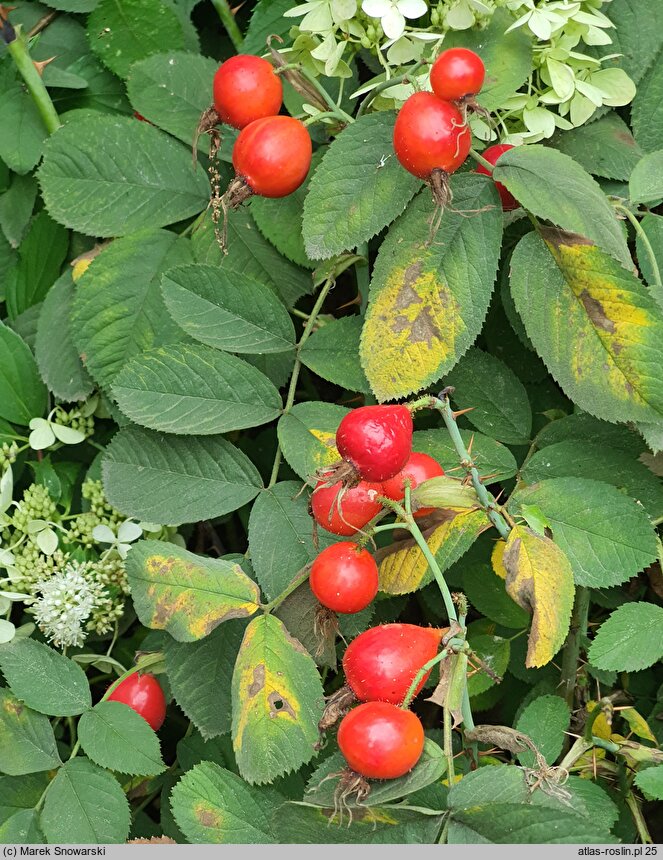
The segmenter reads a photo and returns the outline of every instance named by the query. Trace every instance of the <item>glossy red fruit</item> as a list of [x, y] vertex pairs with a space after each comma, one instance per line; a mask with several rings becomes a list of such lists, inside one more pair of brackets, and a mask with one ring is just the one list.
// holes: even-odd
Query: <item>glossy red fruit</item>
[[[509, 144], [499, 144], [487, 148], [481, 155], [493, 165], [497, 164], [501, 156], [506, 152], [514, 148], [514, 146]], [[504, 211], [510, 211], [519, 207], [519, 203], [507, 189], [504, 185], [499, 182], [494, 182], [502, 202], [502, 207]], [[490, 171], [484, 165], [479, 165], [476, 172], [486, 175], [491, 175]]]
[[283, 95], [282, 81], [268, 61], [257, 56], [240, 54], [229, 59], [220, 66], [215, 74], [213, 84], [213, 94], [214, 106], [221, 120], [234, 128], [242, 129], [258, 119], [277, 115], [282, 105]]
[[[418, 671], [438, 653], [441, 640], [448, 629], [427, 628], [403, 623], [392, 623], [369, 628], [350, 643], [342, 660], [347, 682], [360, 701], [385, 701], [396, 705], [402, 703]], [[420, 691], [428, 677], [428, 673], [416, 689], [415, 696]]]
[[122, 682], [109, 696], [107, 700], [121, 702], [127, 705], [146, 720], [154, 731], [158, 731], [164, 721], [166, 713], [166, 703], [163, 691], [159, 683], [153, 675], [135, 673]]
[[442, 52], [435, 61], [431, 70], [430, 77], [431, 86], [436, 96], [446, 101], [460, 101], [466, 98], [470, 98], [480, 92], [485, 78], [485, 67], [480, 57], [471, 50], [464, 48], [452, 48]]
[[312, 565], [309, 582], [314, 595], [323, 606], [335, 612], [347, 614], [359, 612], [368, 606], [377, 594], [379, 581], [377, 564], [370, 553], [353, 542], [343, 541], [328, 547], [317, 556]]
[[[443, 468], [431, 457], [423, 453], [413, 452], [403, 469], [393, 477], [383, 482], [383, 492], [385, 496], [396, 501], [403, 500], [406, 480], [409, 479], [412, 490], [425, 481], [435, 477], [439, 477], [445, 474]], [[418, 509], [414, 514], [415, 518], [420, 518], [432, 512], [434, 508], [427, 507]]]
[[421, 179], [428, 180], [433, 170], [438, 169], [450, 174], [456, 171], [465, 161], [471, 145], [471, 133], [460, 112], [453, 104], [442, 100], [428, 92], [418, 92], [411, 96], [405, 103], [398, 114], [394, 128], [394, 147], [397, 158], [405, 169]]
[[353, 709], [343, 718], [338, 731], [338, 745], [351, 770], [365, 777], [376, 779], [394, 779], [407, 773], [415, 766], [422, 754], [424, 743], [424, 730], [419, 718], [413, 713], [385, 702], [368, 702]]
[[353, 410], [342, 419], [336, 434], [336, 445], [341, 457], [352, 465], [363, 479], [370, 481], [382, 481], [395, 475], [406, 464], [411, 452], [413, 425], [411, 411], [405, 406], [393, 405], [359, 407]]
[[340, 481], [328, 487], [322, 480], [317, 485], [312, 495], [311, 504], [314, 518], [321, 527], [332, 533], [345, 536], [353, 535], [382, 510], [382, 506], [376, 499], [383, 493], [381, 484], [362, 481], [354, 487], [343, 490], [343, 485]]
[[275, 198], [285, 197], [297, 189], [304, 181], [310, 168], [312, 152], [311, 138], [304, 125], [298, 120], [288, 116], [271, 116], [251, 123], [240, 132], [233, 149], [232, 158], [236, 173], [243, 178], [254, 193], [264, 197]]

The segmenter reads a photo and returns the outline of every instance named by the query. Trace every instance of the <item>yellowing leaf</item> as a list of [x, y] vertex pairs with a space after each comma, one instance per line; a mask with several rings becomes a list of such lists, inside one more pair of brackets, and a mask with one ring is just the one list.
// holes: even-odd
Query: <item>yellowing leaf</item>
[[318, 736], [317, 724], [322, 714], [324, 703], [324, 692], [315, 662], [299, 641], [290, 635], [281, 621], [271, 615], [262, 615], [253, 620], [246, 629], [236, 662], [232, 682], [232, 727], [233, 745], [240, 773], [248, 783], [270, 782], [284, 773], [298, 768], [313, 757]]
[[511, 531], [505, 547], [503, 559], [507, 573], [506, 588], [512, 599], [533, 615], [529, 638], [526, 664], [528, 668], [544, 666], [551, 660], [564, 642], [569, 628], [574, 596], [574, 585], [572, 569], [564, 552], [549, 538], [538, 535], [524, 526], [516, 526]]
[[[592, 734], [597, 737], [601, 738], [605, 740], [610, 740], [612, 733], [612, 725], [609, 721], [605, 711], [602, 711], [594, 720], [592, 728]], [[592, 714], [594, 710], [599, 704], [595, 701], [588, 701], [586, 704], [586, 710], [588, 716]]]
[[278, 423], [278, 438], [285, 458], [291, 468], [303, 479], [315, 485], [315, 472], [341, 459], [335, 444], [335, 434], [342, 418], [348, 413], [347, 409], [333, 404], [318, 402], [303, 402], [294, 406], [290, 412], [283, 415]]
[[498, 576], [504, 580], [507, 578], [507, 572], [504, 563], [504, 554], [506, 547], [506, 542], [502, 540], [499, 540], [495, 542], [492, 552], [491, 558], [493, 569]]
[[[431, 581], [433, 577], [423, 553], [412, 539], [394, 544], [378, 553], [380, 581], [380, 590], [392, 594], [402, 594], [411, 592], [423, 587]], [[442, 571], [459, 559], [470, 547], [481, 532], [490, 527], [490, 523], [484, 512], [479, 509], [469, 512], [459, 513], [440, 525], [424, 532], [428, 544]]]
[[167, 542], [143, 540], [133, 546], [127, 559], [127, 572], [136, 612], [142, 623], [153, 629], [166, 630], [178, 641], [187, 642], [203, 638], [222, 622], [234, 618], [248, 617], [258, 610], [260, 592], [258, 587], [237, 564], [221, 559], [203, 558]]
[[619, 708], [619, 714], [628, 724], [632, 732], [641, 738], [657, 744], [657, 740], [652, 732], [646, 720], [632, 707]]
[[453, 179], [454, 207], [446, 209], [437, 234], [430, 240], [430, 223], [434, 213], [428, 191], [420, 194], [392, 227], [378, 254], [361, 341], [361, 361], [372, 389], [379, 400], [398, 398], [419, 390], [451, 369], [472, 344], [481, 328], [492, 293], [501, 240], [501, 216], [491, 187], [474, 174], [468, 174]]

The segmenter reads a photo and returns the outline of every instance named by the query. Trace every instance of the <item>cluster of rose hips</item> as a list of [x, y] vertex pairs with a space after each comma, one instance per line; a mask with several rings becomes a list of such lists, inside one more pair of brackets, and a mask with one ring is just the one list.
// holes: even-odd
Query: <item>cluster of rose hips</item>
[[[403, 167], [415, 176], [426, 181], [431, 186], [436, 201], [443, 206], [448, 200], [448, 179], [465, 161], [471, 148], [471, 133], [466, 121], [467, 110], [482, 110], [476, 105], [475, 97], [481, 90], [485, 77], [485, 68], [480, 56], [467, 48], [451, 48], [441, 53], [432, 65], [430, 81], [433, 92], [418, 92], [409, 97], [401, 109], [396, 120], [393, 139], [396, 156]], [[513, 146], [507, 144], [490, 147], [482, 156], [493, 165], [500, 156]], [[517, 208], [518, 204], [503, 185], [496, 183], [505, 210]], [[478, 169], [479, 173], [488, 174], [487, 168], [482, 165]]]
[[[342, 661], [348, 683], [340, 700], [345, 705], [359, 699], [362, 704], [345, 714], [338, 730], [338, 745], [352, 771], [362, 777], [386, 779], [400, 777], [414, 767], [423, 751], [424, 730], [417, 716], [402, 705], [419, 669], [436, 654], [444, 631], [405, 624], [388, 624], [366, 630], [350, 644]], [[400, 405], [358, 407], [343, 418], [336, 433], [336, 445], [343, 461], [321, 476], [312, 496], [312, 513], [318, 525], [335, 534], [349, 536], [361, 531], [383, 509], [380, 498], [402, 501], [407, 484], [412, 489], [427, 480], [445, 474], [441, 466], [426, 454], [412, 452], [413, 417], [408, 407]], [[356, 613], [367, 607], [378, 592], [378, 567], [372, 555], [356, 542], [344, 541], [329, 546], [318, 555], [312, 564], [309, 581], [312, 592], [323, 607], [333, 612]], [[325, 729], [335, 722], [337, 697], [330, 708], [334, 718], [321, 724]], [[432, 508], [419, 508], [413, 515], [419, 518], [431, 512]], [[425, 676], [413, 694], [419, 691], [426, 680]]]
[[304, 181], [310, 168], [312, 152], [311, 138], [303, 123], [292, 117], [279, 114], [283, 99], [282, 81], [269, 62], [257, 56], [240, 54], [229, 59], [218, 68], [213, 81], [213, 94], [214, 108], [220, 121], [240, 131], [233, 148], [232, 161], [237, 176], [230, 205], [234, 205], [252, 194], [273, 198], [285, 197], [295, 191]]

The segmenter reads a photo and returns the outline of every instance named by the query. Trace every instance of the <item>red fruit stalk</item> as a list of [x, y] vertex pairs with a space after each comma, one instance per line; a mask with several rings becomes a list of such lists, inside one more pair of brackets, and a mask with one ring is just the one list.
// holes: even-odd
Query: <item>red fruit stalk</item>
[[107, 701], [116, 701], [125, 704], [145, 719], [154, 731], [158, 731], [164, 721], [166, 713], [166, 703], [163, 691], [159, 683], [153, 675], [134, 673], [119, 684], [108, 697]]
[[[427, 628], [403, 623], [393, 623], [370, 628], [353, 640], [348, 647], [343, 658], [343, 665], [347, 683], [360, 701], [383, 701], [398, 705], [403, 702], [414, 679], [421, 668], [438, 653], [441, 641], [448, 629]], [[429, 676], [427, 672], [416, 689], [414, 695], [419, 693]]]
[[404, 467], [411, 453], [413, 425], [411, 412], [406, 406], [394, 405], [361, 407], [350, 412], [342, 419], [336, 434], [336, 445], [342, 458], [351, 464], [359, 475], [366, 481], [379, 482], [392, 477]]
[[368, 606], [377, 594], [379, 581], [377, 564], [368, 551], [351, 542], [343, 541], [328, 547], [317, 556], [312, 566], [309, 579], [311, 590], [322, 606], [335, 612], [349, 614], [359, 612]]
[[411, 712], [384, 702], [370, 702], [357, 706], [344, 717], [339, 727], [338, 736], [339, 747], [350, 768], [356, 773], [364, 777], [376, 779], [393, 779], [405, 775], [415, 766], [422, 754], [424, 743], [424, 730], [419, 718]]

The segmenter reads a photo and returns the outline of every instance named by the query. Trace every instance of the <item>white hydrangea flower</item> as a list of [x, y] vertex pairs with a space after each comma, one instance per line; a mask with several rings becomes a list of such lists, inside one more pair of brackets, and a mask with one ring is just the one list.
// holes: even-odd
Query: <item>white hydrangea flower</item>
[[83, 625], [93, 610], [97, 596], [95, 586], [81, 574], [81, 565], [72, 561], [64, 569], [37, 583], [36, 590], [40, 595], [33, 605], [34, 618], [44, 635], [58, 647], [81, 646], [86, 638]]
[[428, 8], [424, 0], [363, 0], [362, 9], [368, 16], [380, 19], [382, 29], [389, 40], [397, 40], [405, 33], [406, 19], [417, 19], [426, 13]]

